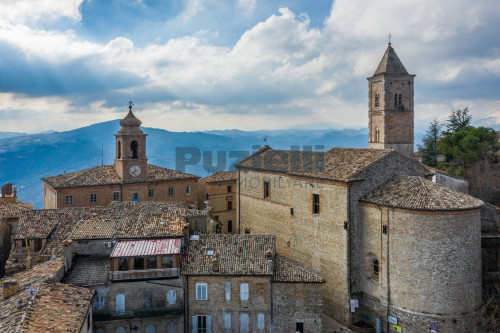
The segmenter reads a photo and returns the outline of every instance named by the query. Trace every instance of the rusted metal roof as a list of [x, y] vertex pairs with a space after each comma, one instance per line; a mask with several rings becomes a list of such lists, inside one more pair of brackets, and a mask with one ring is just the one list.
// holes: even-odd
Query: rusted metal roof
[[169, 238], [167, 239], [159, 239], [137, 240], [130, 240], [118, 241], [113, 250], [111, 257], [122, 257], [145, 256], [175, 254], [179, 254], [181, 242], [180, 238]]

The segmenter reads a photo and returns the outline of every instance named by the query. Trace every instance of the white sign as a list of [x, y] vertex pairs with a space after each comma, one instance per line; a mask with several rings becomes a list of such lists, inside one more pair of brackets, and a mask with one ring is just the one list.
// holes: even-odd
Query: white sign
[[390, 316], [389, 314], [388, 318], [388, 322], [392, 324], [397, 325], [398, 323], [398, 318], [396, 317]]
[[359, 307], [359, 300], [357, 299], [350, 299], [350, 307], [355, 307], [355, 308]]

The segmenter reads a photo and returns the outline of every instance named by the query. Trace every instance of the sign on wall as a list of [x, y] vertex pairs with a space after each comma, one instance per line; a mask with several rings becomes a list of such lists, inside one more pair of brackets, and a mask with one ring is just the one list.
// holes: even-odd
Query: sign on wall
[[402, 333], [402, 329], [401, 327], [397, 325], [393, 325], [393, 332]]
[[437, 333], [437, 324], [432, 324], [430, 328], [430, 332], [433, 333]]
[[389, 314], [388, 318], [388, 322], [392, 324], [397, 325], [398, 323], [398, 318], [396, 317], [390, 316]]
[[355, 313], [355, 309], [359, 307], [359, 300], [357, 299], [350, 299], [350, 304], [351, 312]]

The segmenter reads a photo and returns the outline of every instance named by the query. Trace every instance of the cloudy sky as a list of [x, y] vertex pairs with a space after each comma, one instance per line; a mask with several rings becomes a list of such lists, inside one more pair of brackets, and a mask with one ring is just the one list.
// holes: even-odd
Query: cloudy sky
[[386, 48], [388, 33], [392, 34], [392, 45], [410, 73], [417, 74], [415, 83], [416, 127], [422, 129], [434, 118], [445, 118], [452, 108], [469, 107], [477, 124], [500, 127], [500, 2], [488, 0], [334, 0], [174, 0], [1, 0], [0, 8], [0, 131], [24, 131], [67, 130], [122, 117], [126, 114], [128, 100], [134, 100], [136, 113], [145, 126], [162, 128], [174, 131], [191, 131], [217, 129], [360, 128], [367, 126], [367, 77], [372, 75]]

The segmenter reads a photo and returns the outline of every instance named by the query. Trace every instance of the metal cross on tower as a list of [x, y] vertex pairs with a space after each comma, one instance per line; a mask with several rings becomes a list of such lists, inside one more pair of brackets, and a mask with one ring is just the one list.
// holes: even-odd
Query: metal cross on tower
[[391, 38], [392, 36], [389, 32], [388, 38], [389, 42], [388, 45], [391, 45]]
[[128, 102], [129, 110], [132, 111], [132, 108], [134, 105], [135, 104], [131, 101]]

